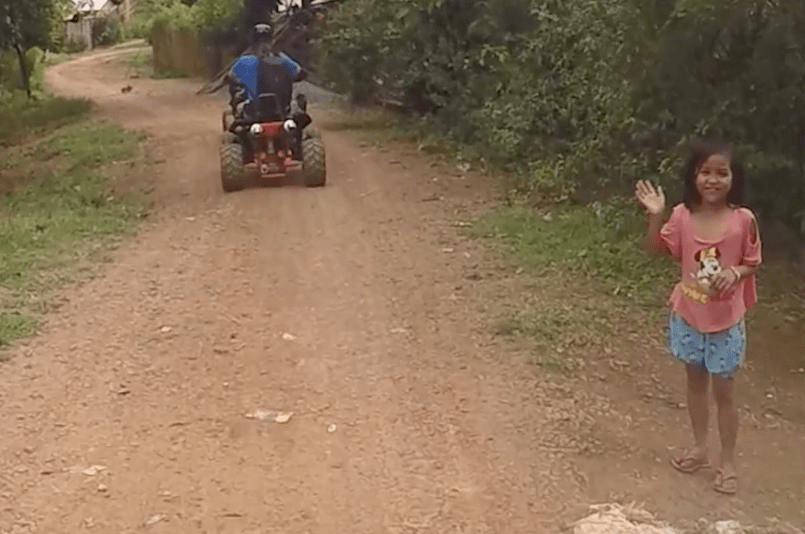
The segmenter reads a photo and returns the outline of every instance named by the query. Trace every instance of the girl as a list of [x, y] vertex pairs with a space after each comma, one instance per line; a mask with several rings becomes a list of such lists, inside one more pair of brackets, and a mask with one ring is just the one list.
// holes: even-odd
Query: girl
[[742, 207], [744, 182], [743, 168], [734, 161], [732, 146], [722, 141], [696, 143], [684, 170], [684, 195], [682, 203], [674, 207], [668, 221], [663, 225], [665, 202], [664, 191], [642, 180], [636, 184], [636, 197], [648, 214], [648, 230], [643, 244], [646, 251], [668, 254], [681, 264], [682, 276], [671, 295], [668, 338], [670, 352], [686, 366], [688, 407], [695, 441], [693, 449], [671, 459], [672, 466], [684, 473], [692, 473], [709, 466], [707, 443], [709, 416], [708, 392], [711, 375], [717, 410], [718, 425], [722, 449], [713, 489], [721, 493], [734, 494], [737, 490], [737, 476], [734, 456], [738, 429], [738, 416], [734, 396], [734, 376], [744, 357], [746, 348], [745, 313], [756, 301], [756, 274], [761, 261], [761, 242], [755, 217], [749, 209]]

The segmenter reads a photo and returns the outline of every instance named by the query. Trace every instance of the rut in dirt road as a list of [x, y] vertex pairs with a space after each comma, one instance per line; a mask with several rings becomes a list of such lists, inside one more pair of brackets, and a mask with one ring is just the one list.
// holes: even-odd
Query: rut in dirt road
[[[128, 126], [148, 129], [159, 164], [153, 197], [157, 211], [151, 223], [92, 283], [68, 292], [69, 302], [51, 317], [43, 333], [20, 349], [0, 375], [2, 451], [0, 457], [0, 532], [135, 532], [144, 526], [156, 533], [359, 532], [553, 532], [556, 521], [577, 496], [553, 448], [544, 445], [553, 425], [565, 419], [560, 398], [550, 402], [523, 364], [499, 361], [490, 347], [474, 302], [461, 293], [461, 265], [441, 252], [441, 227], [451, 219], [442, 206], [420, 201], [432, 193], [426, 163], [388, 164], [339, 133], [323, 131], [330, 185], [318, 191], [297, 187], [254, 189], [226, 196], [220, 191], [217, 151], [222, 99], [194, 96], [195, 83], [137, 80], [132, 91], [121, 95], [122, 75], [103, 55], [58, 66], [47, 77], [58, 92], [92, 97], [105, 115]], [[262, 423], [243, 416], [258, 407], [294, 413], [286, 424]], [[472, 189], [455, 202], [472, 202]], [[322, 120], [324, 109], [313, 109], [314, 120]]]

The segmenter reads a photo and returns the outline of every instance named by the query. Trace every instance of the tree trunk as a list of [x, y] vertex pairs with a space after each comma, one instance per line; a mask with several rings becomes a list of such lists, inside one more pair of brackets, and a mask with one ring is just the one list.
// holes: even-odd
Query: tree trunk
[[32, 94], [31, 95], [30, 74], [28, 68], [27, 59], [22, 47], [18, 42], [15, 45], [16, 52], [17, 52], [22, 79], [28, 98], [31, 98]]

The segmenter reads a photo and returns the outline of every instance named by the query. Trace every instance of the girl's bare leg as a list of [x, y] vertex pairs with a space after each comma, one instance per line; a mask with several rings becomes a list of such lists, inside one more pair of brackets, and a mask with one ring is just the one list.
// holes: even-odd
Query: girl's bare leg
[[710, 377], [709, 373], [703, 366], [691, 365], [686, 365], [687, 377], [687, 392], [688, 408], [694, 436], [695, 444], [693, 455], [697, 460], [705, 459], [707, 455], [707, 439], [709, 423], [709, 402], [708, 393]]
[[729, 493], [733, 492], [736, 476], [735, 453], [739, 425], [737, 407], [734, 400], [734, 379], [720, 376], [713, 376], [713, 389], [718, 411], [718, 422], [720, 438], [722, 448], [720, 464], [719, 480], [717, 479], [716, 484], [725, 486], [725, 490]]
[[686, 452], [682, 455], [673, 457], [671, 463], [676, 469], [684, 473], [693, 473], [709, 465], [707, 449], [707, 440], [709, 417], [709, 402], [708, 394], [710, 374], [703, 366], [691, 365], [686, 365], [687, 377], [687, 390], [688, 408], [694, 435], [694, 448]]

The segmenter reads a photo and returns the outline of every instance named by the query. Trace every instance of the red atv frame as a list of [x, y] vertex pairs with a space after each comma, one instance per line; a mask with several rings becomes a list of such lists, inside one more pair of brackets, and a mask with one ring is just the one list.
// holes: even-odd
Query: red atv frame
[[[248, 186], [257, 178], [259, 183], [283, 183], [289, 174], [301, 171], [305, 185], [309, 187], [320, 187], [326, 184], [326, 168], [324, 147], [319, 135], [308, 127], [312, 119], [307, 115], [305, 97], [300, 95], [296, 98], [302, 112], [292, 119], [279, 120], [277, 113], [268, 121], [245, 122], [236, 120], [230, 110], [224, 111], [222, 119], [223, 133], [220, 150], [222, 187], [225, 192], [238, 191]], [[261, 94], [260, 100], [276, 104], [276, 97], [272, 94]], [[302, 127], [301, 144], [296, 129]]]

